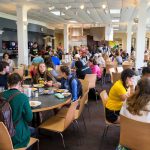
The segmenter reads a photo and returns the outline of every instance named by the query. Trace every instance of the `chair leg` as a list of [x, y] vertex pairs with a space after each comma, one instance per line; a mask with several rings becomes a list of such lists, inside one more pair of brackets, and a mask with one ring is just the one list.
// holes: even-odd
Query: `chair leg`
[[91, 122], [91, 118], [90, 107], [88, 103], [86, 104], [88, 111], [89, 115], [89, 119]]
[[39, 150], [39, 141], [37, 141], [37, 150]]
[[77, 120], [74, 120], [74, 122], [76, 123], [77, 129], [80, 137], [80, 141], [79, 139], [80, 142], [80, 146], [82, 144], [81, 139], [81, 135], [79, 129], [79, 124]]
[[66, 149], [66, 148], [63, 135], [60, 131], [59, 133], [61, 136], [63, 144], [64, 149]]
[[84, 124], [85, 130], [86, 132], [87, 130], [87, 129], [85, 121], [83, 114], [81, 114], [82, 119]]
[[98, 94], [95, 88], [94, 89], [95, 91], [96, 101], [98, 104], [98, 100], [97, 96]]

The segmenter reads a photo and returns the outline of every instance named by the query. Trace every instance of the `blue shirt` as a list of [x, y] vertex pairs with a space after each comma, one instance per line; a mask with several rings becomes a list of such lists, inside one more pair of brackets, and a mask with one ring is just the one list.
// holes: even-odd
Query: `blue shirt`
[[61, 88], [64, 89], [68, 89], [69, 91], [72, 95], [72, 101], [76, 101], [78, 98], [78, 92], [79, 92], [77, 88], [77, 84], [78, 84], [76, 79], [73, 79], [71, 83], [71, 87], [70, 88], [69, 82], [72, 76], [73, 75], [69, 75], [67, 79], [62, 78], [61, 83]]
[[55, 64], [53, 65], [60, 65], [60, 60], [57, 56], [53, 56], [51, 58], [53, 63]]

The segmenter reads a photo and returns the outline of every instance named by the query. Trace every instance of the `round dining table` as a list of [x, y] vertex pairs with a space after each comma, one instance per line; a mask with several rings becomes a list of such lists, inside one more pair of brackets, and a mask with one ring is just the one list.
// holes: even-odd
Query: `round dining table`
[[53, 94], [51, 95], [40, 95], [37, 97], [32, 97], [28, 99], [31, 101], [38, 101], [42, 103], [39, 106], [35, 107], [31, 107], [32, 109], [33, 115], [32, 126], [36, 128], [37, 127], [41, 124], [42, 121], [40, 113], [41, 115], [42, 113], [42, 112], [56, 109], [61, 107], [71, 102], [71, 96], [69, 96], [65, 98], [58, 98]]
[[40, 95], [37, 97], [33, 97], [28, 100], [33, 101], [37, 101], [42, 102], [40, 103], [42, 104], [37, 107], [32, 107], [32, 112], [40, 112], [50, 110], [61, 107], [62, 106], [69, 103], [70, 101], [71, 103], [71, 96], [70, 96], [63, 98], [58, 98], [53, 94], [51, 95]]

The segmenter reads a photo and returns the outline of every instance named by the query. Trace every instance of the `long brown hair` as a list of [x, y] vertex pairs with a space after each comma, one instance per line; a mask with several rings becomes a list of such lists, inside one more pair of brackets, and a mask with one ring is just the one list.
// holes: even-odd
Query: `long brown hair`
[[[51, 80], [55, 81], [55, 79], [51, 74], [51, 73], [47, 71], [47, 66], [46, 69], [44, 73], [44, 77], [43, 75], [44, 79], [44, 81], [46, 81], [48, 76], [52, 79]], [[39, 77], [40, 79], [40, 73], [41, 75], [39, 68], [39, 67], [41, 64], [45, 64], [46, 67], [46, 64], [42, 62], [43, 63], [39, 63], [37, 68], [37, 72], [35, 76], [35, 80], [37, 84], [38, 82]]]
[[143, 78], [138, 82], [135, 93], [132, 96], [128, 98], [127, 103], [128, 107], [127, 108], [130, 113], [134, 115], [139, 115], [139, 116], [143, 114], [140, 114], [140, 111], [149, 111], [146, 107], [148, 103], [150, 100], [150, 78]]

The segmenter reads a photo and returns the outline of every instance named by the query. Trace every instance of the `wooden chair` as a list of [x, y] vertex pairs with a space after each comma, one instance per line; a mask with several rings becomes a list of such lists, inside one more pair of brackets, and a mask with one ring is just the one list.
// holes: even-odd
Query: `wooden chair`
[[123, 67], [117, 67], [117, 72], [120, 73], [123, 71]]
[[[76, 121], [77, 125], [78, 125], [77, 119], [78, 120], [80, 116], [82, 117], [85, 128], [86, 130], [86, 126], [85, 121], [83, 115], [81, 115], [83, 111], [85, 105], [86, 99], [87, 96], [89, 91], [88, 90], [86, 91], [85, 92], [79, 101], [79, 108], [75, 110], [75, 116], [74, 120]], [[61, 117], [65, 117], [66, 113], [68, 112], [68, 108], [64, 108], [62, 109], [58, 112], [56, 116]]]
[[116, 72], [115, 68], [111, 68], [109, 69], [110, 79], [113, 84], [113, 73], [117, 73]]
[[145, 123], [133, 120], [121, 115], [120, 116], [120, 144], [133, 150], [150, 150], [150, 123]]
[[[13, 146], [12, 141], [7, 129], [3, 123], [4, 122], [0, 122], [0, 138], [1, 136], [0, 141], [0, 150], [13, 150], [15, 149], [13, 149]], [[30, 141], [27, 147], [16, 149], [15, 150], [24, 150], [28, 149], [29, 147], [36, 143], [37, 143], [37, 150], [39, 150], [39, 140], [35, 138], [30, 138]]]
[[105, 91], [107, 90], [103, 90], [100, 94], [101, 99], [102, 101], [104, 112], [104, 113], [105, 127], [103, 132], [101, 144], [102, 142], [106, 136], [108, 131], [108, 128], [111, 126], [115, 126], [119, 127], [119, 124], [115, 124], [107, 121], [106, 119], [105, 112], [105, 107], [107, 102], [108, 96], [107, 92]]
[[120, 79], [121, 79], [121, 73], [112, 72], [112, 82], [113, 84]]
[[39, 126], [39, 128], [44, 129], [50, 131], [59, 133], [61, 136], [64, 148], [66, 147], [65, 145], [64, 138], [62, 133], [67, 129], [74, 120], [75, 116], [75, 111], [78, 104], [78, 101], [74, 101], [76, 102], [71, 103], [70, 107], [69, 107], [67, 112], [64, 117], [60, 117], [56, 115], [56, 116], [51, 117]]
[[97, 96], [96, 87], [97, 75], [95, 74], [86, 74], [84, 80], [88, 81], [89, 83], [89, 89], [94, 89], [95, 91], [96, 98], [96, 102], [98, 102], [97, 99], [98, 101]]
[[125, 61], [125, 63], [124, 61], [122, 65], [124, 70], [130, 68], [128, 69], [132, 69], [133, 64], [131, 63], [133, 62]]

